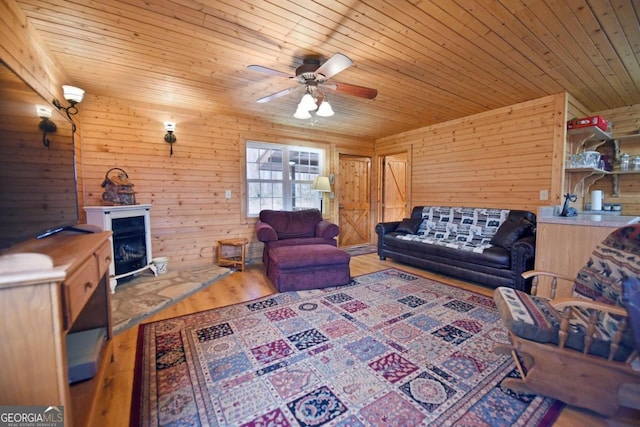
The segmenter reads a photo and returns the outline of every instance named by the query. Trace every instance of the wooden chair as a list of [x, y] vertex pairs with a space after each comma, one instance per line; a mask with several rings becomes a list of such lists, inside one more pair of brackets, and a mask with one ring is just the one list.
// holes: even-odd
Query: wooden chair
[[[608, 236], [593, 252], [588, 262], [579, 272], [575, 279], [546, 272], [532, 271], [522, 274], [526, 278], [534, 278], [531, 295], [514, 289], [501, 287], [495, 290], [494, 299], [508, 331], [511, 344], [497, 347], [494, 352], [512, 355], [521, 378], [510, 378], [503, 381], [503, 386], [517, 392], [542, 395], [558, 399], [568, 404], [591, 410], [606, 416], [615, 415], [620, 405], [640, 408], [640, 361], [638, 354], [640, 331], [640, 293], [637, 288], [640, 274], [640, 224], [620, 228]], [[552, 277], [550, 298], [537, 296], [538, 278], [543, 275]], [[570, 293], [559, 292], [562, 286], [571, 286]], [[557, 293], [572, 296], [554, 298]]]

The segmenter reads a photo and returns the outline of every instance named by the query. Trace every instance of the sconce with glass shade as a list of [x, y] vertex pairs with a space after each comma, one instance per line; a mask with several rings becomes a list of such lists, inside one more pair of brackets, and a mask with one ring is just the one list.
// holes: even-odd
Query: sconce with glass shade
[[74, 122], [71, 116], [77, 114], [78, 112], [76, 105], [82, 101], [84, 96], [84, 90], [73, 86], [67, 85], [62, 85], [63, 93], [63, 97], [71, 104], [67, 107], [64, 107], [57, 98], [53, 100], [53, 105], [60, 110], [64, 110], [72, 125], [72, 132], [76, 132], [76, 127]]
[[47, 137], [47, 133], [52, 133], [56, 132], [57, 128], [56, 124], [52, 121], [50, 119], [52, 115], [52, 111], [49, 107], [42, 105], [36, 105], [36, 115], [42, 119], [38, 125], [39, 129], [43, 132], [43, 145], [48, 148], [50, 147], [50, 142]]
[[171, 148], [170, 149], [170, 156], [172, 156], [173, 152], [173, 145], [177, 140], [176, 136], [174, 134], [176, 127], [176, 126], [175, 122], [171, 122], [167, 121], [169, 122], [164, 122], [164, 126], [166, 133], [164, 137], [165, 142], [169, 143]]
[[320, 210], [323, 214], [323, 205], [324, 193], [329, 193], [332, 191], [331, 188], [329, 177], [323, 176], [317, 176], [314, 180], [311, 186], [312, 190], [320, 191], [322, 193], [320, 201]]

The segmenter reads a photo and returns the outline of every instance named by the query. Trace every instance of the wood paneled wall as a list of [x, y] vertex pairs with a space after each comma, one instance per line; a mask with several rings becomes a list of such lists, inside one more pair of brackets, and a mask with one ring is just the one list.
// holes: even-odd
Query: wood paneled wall
[[[84, 200], [86, 205], [100, 205], [103, 189], [101, 185], [107, 171], [114, 166], [124, 169], [133, 183], [137, 203], [151, 203], [152, 248], [154, 256], [166, 256], [170, 258], [169, 268], [181, 268], [213, 262], [218, 239], [234, 237], [250, 238], [249, 258], [261, 258], [262, 244], [255, 241], [254, 218], [247, 218], [244, 212], [245, 191], [243, 179], [245, 140], [253, 140], [294, 145], [306, 145], [325, 149], [328, 171], [336, 169], [332, 164], [333, 152], [348, 147], [373, 153], [373, 141], [348, 139], [328, 132], [326, 128], [312, 127], [305, 130], [284, 127], [253, 120], [164, 107], [88, 95], [82, 105], [83, 124], [82, 139], [82, 167]], [[165, 132], [163, 124], [165, 120], [176, 121], [176, 140], [170, 157], [170, 146], [163, 140]], [[231, 190], [231, 199], [225, 199], [225, 190]], [[330, 206], [328, 218], [335, 219]]]
[[[562, 185], [562, 160], [564, 153], [565, 94], [558, 94], [495, 110], [377, 140], [375, 152], [379, 155], [397, 150], [403, 146], [411, 146], [412, 156], [412, 204], [489, 207], [536, 210], [540, 206], [559, 203]], [[549, 200], [540, 201], [540, 190], [549, 190]]]

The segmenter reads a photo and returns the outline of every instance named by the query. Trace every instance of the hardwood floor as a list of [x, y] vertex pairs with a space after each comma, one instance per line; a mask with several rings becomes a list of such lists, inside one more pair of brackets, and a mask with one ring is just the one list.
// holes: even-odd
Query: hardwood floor
[[[253, 264], [247, 266], [244, 272], [236, 272], [222, 279], [205, 289], [173, 305], [146, 320], [147, 322], [160, 320], [195, 312], [247, 301], [269, 295], [275, 292], [275, 288], [265, 276], [263, 264]], [[129, 423], [138, 327], [135, 326], [118, 334], [114, 340], [115, 359], [107, 373], [97, 413], [93, 425], [97, 427], [114, 426], [125, 426]], [[388, 268], [396, 267], [416, 274], [487, 295], [492, 295], [493, 289], [471, 284], [400, 264], [390, 260], [380, 261], [376, 254], [370, 254], [351, 258], [351, 275], [356, 276]], [[640, 412], [624, 408], [620, 410], [616, 417], [609, 419], [604, 419], [582, 410], [574, 408], [565, 408], [554, 426], [559, 427], [590, 426], [623, 426], [640, 425]]]

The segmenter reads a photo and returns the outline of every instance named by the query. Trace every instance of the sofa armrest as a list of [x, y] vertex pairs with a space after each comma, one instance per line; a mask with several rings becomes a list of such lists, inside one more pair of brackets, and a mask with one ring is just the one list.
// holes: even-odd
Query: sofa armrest
[[383, 237], [386, 234], [388, 234], [396, 230], [396, 229], [402, 221], [391, 221], [393, 222], [389, 222], [379, 223], [377, 224], [375, 230], [379, 237]]
[[399, 225], [402, 221], [394, 221], [390, 222], [378, 223], [375, 228], [376, 233], [378, 234], [377, 251], [380, 260], [386, 259], [386, 255], [383, 254], [384, 238], [385, 234], [388, 234], [396, 230]]
[[256, 223], [256, 235], [258, 240], [262, 242], [266, 242], [278, 240], [278, 236], [276, 231], [272, 226], [265, 222], [258, 220]]
[[339, 226], [326, 220], [322, 220], [316, 225], [315, 230], [315, 237], [321, 237], [327, 239], [332, 239], [336, 237], [339, 233]]
[[535, 236], [529, 236], [517, 240], [511, 247], [511, 268], [515, 275], [514, 284], [516, 289], [529, 293], [530, 294], [532, 278], [524, 279], [521, 274], [534, 268], [535, 258], [535, 246], [536, 240]]

